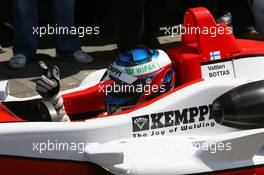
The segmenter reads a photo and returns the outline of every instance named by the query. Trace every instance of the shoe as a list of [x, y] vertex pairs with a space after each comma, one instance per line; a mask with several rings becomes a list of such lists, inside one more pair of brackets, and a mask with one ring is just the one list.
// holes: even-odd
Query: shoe
[[232, 16], [230, 12], [225, 13], [223, 16], [220, 17], [216, 20], [218, 24], [219, 23], [223, 23], [227, 25], [227, 26], [231, 26], [232, 20]]
[[241, 33], [237, 34], [237, 38], [246, 39], [253, 40], [264, 41], [264, 35], [260, 33], [253, 28], [252, 29], [246, 32]]
[[25, 55], [21, 54], [16, 54], [18, 55], [14, 55], [10, 60], [8, 64], [9, 67], [15, 69], [19, 69], [25, 67], [26, 63], [27, 63], [27, 59]]
[[0, 47], [0, 53], [4, 52], [3, 51], [1, 44]]
[[89, 55], [85, 52], [83, 50], [79, 50], [75, 52], [71, 55], [73, 56], [65, 56], [57, 55], [57, 57], [62, 59], [70, 61], [74, 61], [78, 63], [91, 63], [93, 61], [93, 57]]

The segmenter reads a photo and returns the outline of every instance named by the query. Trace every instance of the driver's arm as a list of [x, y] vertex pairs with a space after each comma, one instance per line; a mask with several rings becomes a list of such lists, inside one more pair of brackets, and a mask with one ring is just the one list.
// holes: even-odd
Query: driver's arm
[[46, 100], [53, 104], [54, 108], [56, 109], [57, 115], [56, 117], [51, 119], [52, 121], [59, 122], [65, 122], [70, 121], [70, 119], [68, 115], [66, 114], [65, 109], [63, 103], [63, 99], [60, 94], [60, 77], [59, 68], [55, 66], [54, 66], [52, 70], [49, 70], [47, 66], [44, 62], [39, 62], [41, 69], [42, 67], [43, 74], [36, 84], [36, 91]]

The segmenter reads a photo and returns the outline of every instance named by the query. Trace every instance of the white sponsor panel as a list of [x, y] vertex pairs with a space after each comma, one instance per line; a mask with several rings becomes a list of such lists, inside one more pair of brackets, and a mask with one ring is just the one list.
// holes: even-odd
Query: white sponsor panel
[[264, 76], [264, 56], [260, 57], [252, 57], [240, 59], [234, 60], [234, 66], [236, 73], [236, 78], [245, 79], [256, 81], [259, 80], [263, 80]]
[[233, 66], [233, 62], [232, 61], [228, 61], [226, 62], [216, 63], [212, 64], [204, 65], [201, 67], [202, 71], [202, 75], [203, 79], [220, 78], [235, 78], [235, 75]]
[[251, 57], [240, 59], [236, 59], [229, 61], [204, 65], [201, 66], [202, 74], [203, 79], [222, 78], [233, 78], [244, 79], [252, 81], [256, 81], [261, 80], [264, 78], [264, 56], [259, 56], [257, 57]]

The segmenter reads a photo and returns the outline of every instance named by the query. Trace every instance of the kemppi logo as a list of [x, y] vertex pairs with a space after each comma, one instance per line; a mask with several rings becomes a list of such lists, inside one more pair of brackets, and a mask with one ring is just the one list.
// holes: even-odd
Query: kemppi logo
[[211, 108], [211, 105], [204, 105], [202, 106], [186, 108], [185, 108], [181, 110], [168, 111], [164, 112], [156, 113], [134, 117], [132, 119], [133, 128], [133, 132], [145, 131], [146, 130], [153, 129], [157, 129], [175, 126], [182, 124], [189, 124], [197, 122], [201, 122], [206, 121], [206, 119], [210, 120], [213, 119], [209, 117], [210, 112]]
[[110, 64], [107, 69], [108, 72], [115, 75], [119, 77], [120, 76], [122, 75], [122, 72], [116, 68], [112, 65]]

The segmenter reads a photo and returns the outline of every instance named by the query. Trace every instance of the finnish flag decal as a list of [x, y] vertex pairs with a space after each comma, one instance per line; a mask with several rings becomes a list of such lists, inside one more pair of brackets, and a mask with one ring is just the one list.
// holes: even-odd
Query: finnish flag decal
[[219, 51], [213, 51], [215, 52], [210, 52], [210, 57], [211, 61], [218, 60], [222, 59], [221, 58], [221, 52]]

